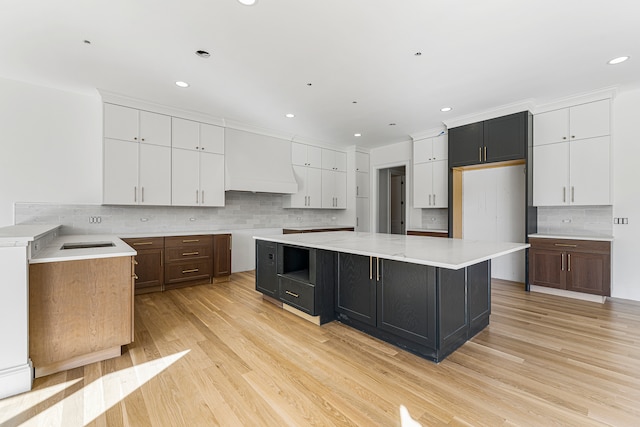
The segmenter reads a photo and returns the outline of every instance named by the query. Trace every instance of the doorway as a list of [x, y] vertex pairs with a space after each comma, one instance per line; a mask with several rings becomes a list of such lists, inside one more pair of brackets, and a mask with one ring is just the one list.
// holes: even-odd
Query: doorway
[[401, 234], [406, 234], [406, 170], [405, 166], [397, 166], [378, 170], [378, 233]]

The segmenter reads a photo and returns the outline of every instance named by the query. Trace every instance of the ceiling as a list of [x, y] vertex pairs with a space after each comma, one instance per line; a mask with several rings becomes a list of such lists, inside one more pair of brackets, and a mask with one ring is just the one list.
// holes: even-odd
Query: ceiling
[[[236, 0], [0, 0], [0, 77], [84, 93], [95, 93], [96, 88], [173, 107], [195, 111], [305, 139], [340, 146], [356, 145], [373, 147], [410, 139], [409, 135], [440, 127], [445, 121], [529, 99], [539, 103], [607, 87], [640, 84], [640, 3], [636, 0], [585, 1], [581, 0], [482, 0], [258, 0], [255, 6], [244, 6]], [[606, 61], [621, 55], [631, 55], [631, 60], [611, 67]], [[210, 51], [208, 60], [196, 56], [196, 50]], [[189, 82], [189, 88], [177, 88], [175, 81]], [[446, 106], [454, 108], [448, 113], [439, 110]]]

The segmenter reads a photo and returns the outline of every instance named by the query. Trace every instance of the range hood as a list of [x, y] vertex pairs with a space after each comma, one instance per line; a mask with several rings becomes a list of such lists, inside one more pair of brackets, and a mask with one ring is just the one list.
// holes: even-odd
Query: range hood
[[225, 191], [243, 191], [272, 193], [293, 194], [298, 192], [298, 184], [294, 177], [291, 158], [291, 141], [278, 138], [235, 129], [225, 128]]

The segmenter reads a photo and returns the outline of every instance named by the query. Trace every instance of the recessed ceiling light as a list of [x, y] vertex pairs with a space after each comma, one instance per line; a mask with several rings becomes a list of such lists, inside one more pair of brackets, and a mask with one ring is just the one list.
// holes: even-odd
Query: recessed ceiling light
[[422, 52], [418, 52], [414, 53], [414, 56], [421, 56], [422, 54]]
[[86, 39], [83, 41], [85, 44], [91, 44], [91, 41]]
[[310, 87], [311, 85], [312, 87], [312, 83], [308, 82], [310, 83], [305, 84]]
[[396, 126], [396, 123], [389, 123], [389, 126]]
[[208, 58], [210, 57], [210, 53], [204, 50], [198, 50], [194, 53], [198, 56], [202, 58]]
[[286, 115], [285, 113], [285, 117], [290, 118], [294, 118], [295, 116], [295, 115], [291, 113], [287, 113]]
[[613, 65], [618, 64], [624, 62], [630, 58], [629, 56], [622, 56], [620, 57], [619, 57], [612, 59], [609, 61], [608, 62], [609, 65]]
[[256, 2], [256, 0], [237, 0], [242, 4], [248, 6], [254, 5]]
[[175, 83], [178, 87], [185, 88], [189, 87], [189, 84], [183, 81], [176, 81]]
[[353, 102], [352, 100], [352, 104], [357, 104], [358, 102], [354, 100]]
[[354, 136], [356, 137], [360, 137], [363, 136], [359, 133], [355, 133]]
[[439, 110], [443, 112], [448, 112], [452, 110], [452, 107], [444, 107]]

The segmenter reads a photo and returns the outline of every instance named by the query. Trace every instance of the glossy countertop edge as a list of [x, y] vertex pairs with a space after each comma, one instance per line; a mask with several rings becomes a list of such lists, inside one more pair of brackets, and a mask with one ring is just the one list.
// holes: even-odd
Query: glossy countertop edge
[[[134, 256], [138, 253], [119, 238], [113, 235], [63, 235], [55, 238], [29, 260], [30, 264], [71, 261], [129, 256]], [[90, 242], [102, 242], [105, 241], [111, 241], [116, 245], [112, 247], [72, 249], [61, 250], [61, 246], [66, 243]]]
[[283, 229], [288, 230], [294, 230], [299, 231], [310, 230], [329, 229], [356, 228], [352, 225], [319, 225], [317, 226], [300, 226], [282, 227]]
[[[449, 269], [456, 270], [504, 255], [522, 250], [531, 246], [527, 243], [474, 241], [458, 239], [444, 239], [437, 237], [395, 235], [375, 233], [351, 232], [321, 232], [315, 233], [279, 235], [267, 236], [252, 236], [257, 240], [261, 240], [325, 250], [355, 254]], [[409, 256], [404, 252], [399, 252], [403, 245], [410, 251]], [[356, 243], [361, 247], [356, 248], [351, 246]], [[450, 255], [454, 251], [458, 251], [457, 255]], [[408, 243], [413, 247], [407, 248]], [[434, 250], [438, 255], [434, 256]]]
[[531, 238], [561, 239], [572, 240], [580, 240], [603, 241], [611, 241], [615, 240], [613, 236], [594, 235], [584, 235], [562, 234], [558, 234], [536, 233], [534, 234], [529, 234], [528, 237]]
[[421, 228], [417, 228], [411, 227], [413, 228], [407, 228], [407, 232], [413, 231], [418, 232], [426, 232], [439, 233], [443, 233], [448, 234], [448, 230], [444, 229], [435, 229]]
[[37, 239], [48, 233], [52, 232], [60, 228], [62, 226], [55, 224], [19, 224], [0, 228], [0, 246], [7, 246], [24, 245]]
[[210, 235], [231, 234], [240, 230], [195, 230], [191, 231], [175, 231], [157, 232], [135, 233], [117, 233], [118, 237], [122, 239], [144, 238], [161, 237], [193, 236], [196, 235]]

